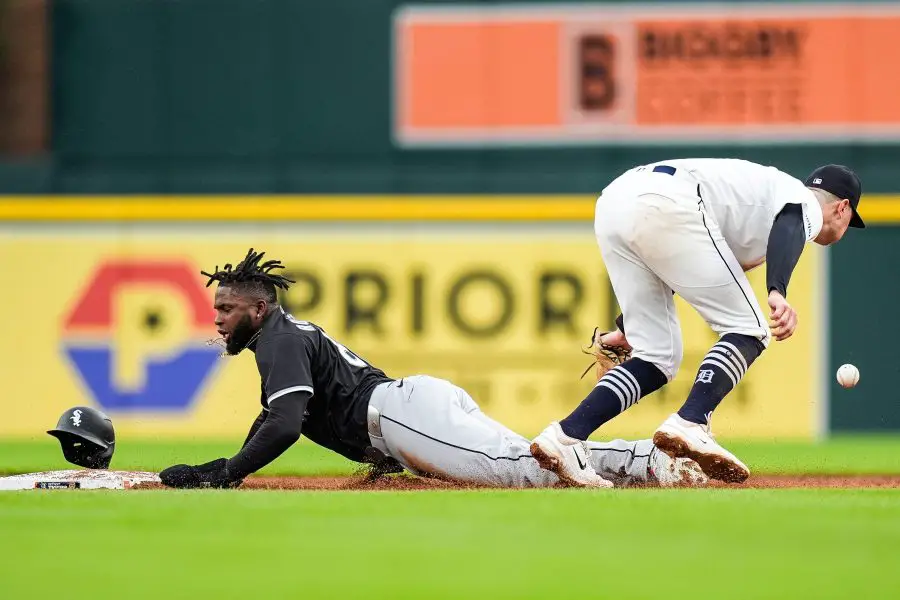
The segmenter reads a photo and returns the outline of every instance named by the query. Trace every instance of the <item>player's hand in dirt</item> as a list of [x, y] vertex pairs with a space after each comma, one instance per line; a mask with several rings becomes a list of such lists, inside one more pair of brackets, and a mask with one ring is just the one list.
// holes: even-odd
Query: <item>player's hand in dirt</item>
[[771, 310], [770, 318], [772, 335], [777, 341], [782, 341], [790, 337], [794, 332], [798, 323], [798, 317], [796, 312], [782, 295], [776, 289], [769, 292], [768, 303]]
[[237, 487], [241, 482], [232, 480], [228, 477], [227, 468], [227, 461], [224, 457], [201, 465], [193, 466], [183, 464], [175, 465], [163, 470], [159, 475], [162, 483], [169, 487], [185, 489], [206, 488], [230, 488]]

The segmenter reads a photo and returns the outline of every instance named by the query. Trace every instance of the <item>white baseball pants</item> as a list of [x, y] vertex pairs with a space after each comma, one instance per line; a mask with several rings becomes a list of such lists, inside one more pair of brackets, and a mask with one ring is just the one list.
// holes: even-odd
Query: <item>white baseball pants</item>
[[[373, 391], [369, 404], [368, 430], [372, 445], [397, 461], [413, 474], [436, 477], [457, 482], [496, 487], [553, 487], [558, 481], [556, 474], [541, 469], [530, 453], [530, 441], [484, 414], [466, 391], [448, 381], [424, 375], [416, 375], [380, 385]], [[653, 446], [651, 439], [634, 442], [620, 440], [604, 443], [588, 442], [591, 452], [591, 462], [597, 473], [621, 486], [648, 482], [648, 459]]]
[[766, 346], [770, 337], [768, 325], [743, 270], [726, 243], [711, 214], [705, 209], [695, 181], [685, 176], [651, 172], [631, 172], [622, 176], [605, 189], [596, 202], [595, 234], [614, 292], [622, 311], [627, 339], [633, 348], [633, 356], [654, 364], [671, 380], [677, 374], [683, 355], [682, 336], [672, 294], [673, 290], [694, 308], [720, 337], [728, 332], [756, 337]]

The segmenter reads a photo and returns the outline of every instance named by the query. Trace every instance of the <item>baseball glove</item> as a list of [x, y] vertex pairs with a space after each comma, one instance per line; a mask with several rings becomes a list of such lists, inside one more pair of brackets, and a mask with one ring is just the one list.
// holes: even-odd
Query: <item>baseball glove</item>
[[595, 328], [589, 346], [581, 349], [583, 353], [593, 355], [595, 359], [593, 363], [586, 368], [581, 377], [582, 378], [594, 367], [597, 381], [601, 379], [605, 373], [616, 366], [621, 364], [631, 357], [631, 351], [623, 347], [607, 345], [601, 342], [602, 336], [609, 332], [599, 332], [599, 328]]

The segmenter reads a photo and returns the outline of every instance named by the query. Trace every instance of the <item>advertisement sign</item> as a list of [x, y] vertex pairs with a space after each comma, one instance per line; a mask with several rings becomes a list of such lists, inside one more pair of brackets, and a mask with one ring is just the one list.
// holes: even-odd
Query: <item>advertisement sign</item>
[[394, 135], [398, 144], [414, 146], [509, 144], [586, 144], [668, 142], [751, 141], [900, 140], [900, 69], [894, 68], [895, 41], [900, 34], [900, 6], [893, 4], [742, 4], [480, 5], [406, 6], [394, 14]]
[[[154, 226], [34, 225], [0, 235], [2, 255], [23, 257], [0, 263], [10, 327], [0, 363], [4, 385], [0, 436], [36, 436], [53, 425], [63, 409], [80, 404], [96, 406], [111, 414], [121, 435], [164, 437], [240, 437], [259, 410], [259, 377], [251, 354], [221, 358], [221, 348], [206, 341], [216, 337], [212, 306], [214, 289], [199, 272], [241, 260], [251, 246], [283, 261], [294, 284], [280, 299], [293, 316], [315, 322], [355, 353], [395, 378], [422, 373], [447, 378], [468, 390], [488, 414], [528, 436], [567, 413], [593, 388], [592, 374], [579, 378], [592, 359], [581, 351], [596, 325], [609, 329], [617, 309], [589, 223], [545, 225], [493, 225], [489, 227], [446, 223], [391, 226], [227, 225]], [[734, 437], [772, 436], [809, 437], [815, 432], [820, 376], [819, 248], [808, 248], [791, 280], [791, 301], [801, 316], [800, 329], [787, 343], [773, 343], [715, 415], [715, 429]], [[684, 330], [685, 359], [677, 379], [602, 430], [598, 436], [646, 436], [684, 401], [701, 359], [716, 338], [695, 312], [677, 300]], [[764, 293], [764, 268], [751, 273], [755, 289]]]

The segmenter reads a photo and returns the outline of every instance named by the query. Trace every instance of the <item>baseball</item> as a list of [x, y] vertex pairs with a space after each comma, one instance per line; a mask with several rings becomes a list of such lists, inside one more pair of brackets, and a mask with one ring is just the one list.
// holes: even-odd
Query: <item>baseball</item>
[[853, 364], [843, 364], [837, 371], [837, 380], [840, 385], [845, 388], [852, 388], [858, 383], [860, 376], [859, 370]]

